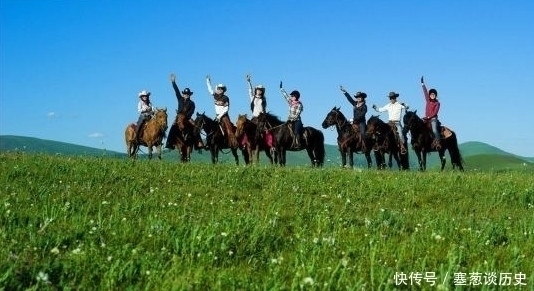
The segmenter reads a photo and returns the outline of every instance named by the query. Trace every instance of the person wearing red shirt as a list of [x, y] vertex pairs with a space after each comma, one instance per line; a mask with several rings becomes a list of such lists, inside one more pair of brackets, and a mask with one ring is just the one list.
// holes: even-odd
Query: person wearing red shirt
[[424, 82], [423, 75], [421, 78], [421, 83], [426, 103], [425, 110], [425, 115], [423, 118], [426, 122], [430, 122], [431, 124], [432, 131], [434, 135], [434, 140], [433, 145], [438, 151], [441, 147], [440, 140], [441, 139], [441, 135], [438, 128], [438, 115], [440, 108], [440, 103], [437, 97], [438, 94], [436, 89], [432, 89], [428, 90]]

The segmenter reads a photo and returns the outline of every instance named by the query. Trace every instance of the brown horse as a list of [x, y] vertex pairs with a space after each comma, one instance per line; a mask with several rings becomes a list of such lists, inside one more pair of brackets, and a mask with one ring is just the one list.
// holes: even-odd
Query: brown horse
[[128, 157], [137, 158], [137, 153], [141, 145], [148, 148], [148, 155], [149, 159], [152, 159], [152, 147], [156, 146], [158, 154], [158, 158], [161, 159], [161, 149], [162, 141], [165, 136], [165, 133], [167, 129], [167, 108], [160, 109], [158, 108], [150, 119], [142, 124], [142, 128], [140, 132], [139, 145], [136, 139], [136, 124], [132, 123], [127, 126], [125, 132], [125, 139]]
[[239, 114], [236, 123], [236, 130], [235, 135], [241, 148], [245, 149], [248, 153], [249, 158], [251, 163], [259, 163], [259, 151], [264, 150], [271, 164], [275, 162], [273, 159], [274, 147], [272, 147], [272, 142], [273, 141], [269, 142], [269, 137], [272, 141], [272, 135], [269, 136], [265, 135], [258, 134], [257, 129], [257, 124], [252, 121], [248, 119], [246, 114], [244, 115]]
[[[199, 139], [194, 133], [195, 124], [186, 118], [185, 114], [179, 113], [176, 117], [174, 123], [174, 127], [175, 125], [177, 130], [173, 138], [170, 142], [177, 149], [180, 154], [180, 158], [182, 162], [189, 162], [190, 160], [192, 151], [194, 147], [195, 143], [199, 141]], [[170, 133], [168, 138], [172, 138]]]

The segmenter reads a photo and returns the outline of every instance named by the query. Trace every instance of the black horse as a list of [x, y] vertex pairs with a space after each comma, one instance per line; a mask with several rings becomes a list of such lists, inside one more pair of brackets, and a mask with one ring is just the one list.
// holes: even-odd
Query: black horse
[[[365, 147], [362, 151], [362, 144], [360, 140], [361, 138], [359, 132], [355, 131], [353, 126], [342, 113], [339, 108], [334, 107], [327, 115], [322, 123], [323, 130], [329, 127], [335, 125], [338, 135], [337, 139], [338, 149], [341, 155], [342, 167], [346, 167], [348, 157], [349, 167], [352, 168], [354, 164], [353, 153], [360, 152], [365, 155], [368, 168], [371, 168], [372, 164], [370, 153], [371, 149], [370, 147]], [[365, 144], [371, 144], [370, 140], [366, 139]]]
[[276, 162], [274, 158], [273, 159], [275, 149], [272, 146], [272, 135], [267, 136], [267, 132], [258, 135], [257, 124], [247, 118], [247, 114], [243, 115], [240, 114], [236, 122], [236, 129], [235, 134], [239, 144], [241, 148], [247, 151], [251, 163], [259, 163], [259, 152], [264, 151], [271, 164]]
[[[218, 163], [219, 155], [220, 150], [222, 153], [222, 149], [230, 149], [237, 165], [239, 165], [239, 160], [237, 152], [237, 148], [229, 146], [228, 139], [224, 135], [221, 128], [220, 124], [216, 121], [210, 118], [203, 113], [196, 113], [197, 116], [194, 121], [195, 125], [195, 135], [198, 134], [203, 130], [206, 135], [206, 146], [210, 149], [212, 163], [214, 164]], [[245, 150], [241, 150], [246, 164], [250, 163], [248, 154]]]
[[[385, 153], [389, 154], [389, 160], [388, 165], [390, 169], [392, 166], [392, 158], [394, 158], [400, 171], [401, 170], [409, 170], [409, 164], [408, 153], [401, 154], [397, 136], [397, 130], [391, 125], [383, 121], [377, 116], [371, 116], [367, 123], [367, 135], [371, 140], [371, 144], [377, 158], [378, 169], [385, 169], [386, 166], [385, 161]], [[405, 146], [406, 148], [406, 141]]]
[[403, 118], [404, 128], [405, 130], [410, 132], [411, 136], [411, 145], [417, 156], [420, 170], [422, 171], [426, 170], [427, 153], [432, 152], [438, 152], [441, 164], [441, 170], [444, 169], [446, 162], [444, 155], [446, 150], [448, 149], [453, 169], [457, 168], [463, 172], [463, 161], [460, 152], [455, 132], [445, 127], [440, 126], [442, 134], [440, 142], [442, 147], [439, 150], [432, 146], [433, 140], [432, 130], [429, 123], [418, 117], [416, 111], [407, 111]]
[[261, 113], [257, 119], [258, 121], [257, 134], [260, 134], [266, 130], [268, 130], [274, 135], [274, 146], [276, 153], [275, 152], [279, 165], [284, 166], [286, 165], [286, 151], [299, 151], [305, 148], [306, 149], [311, 162], [312, 167], [322, 167], [324, 163], [325, 152], [324, 143], [324, 136], [322, 132], [312, 127], [304, 127], [303, 135], [302, 148], [298, 148], [296, 149], [292, 147], [294, 139], [292, 132], [292, 124], [282, 121], [275, 115], [268, 113]]

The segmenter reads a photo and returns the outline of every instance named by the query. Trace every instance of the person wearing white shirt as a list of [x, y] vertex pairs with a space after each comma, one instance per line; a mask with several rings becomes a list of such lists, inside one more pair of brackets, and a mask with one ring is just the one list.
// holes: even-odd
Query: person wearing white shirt
[[216, 121], [220, 122], [223, 126], [225, 133], [228, 137], [228, 145], [233, 148], [237, 148], [238, 145], [234, 130], [228, 114], [230, 104], [229, 97], [224, 93], [228, 90], [224, 84], [217, 84], [215, 93], [212, 88], [210, 76], [208, 75], [206, 78], [206, 82], [209, 93], [213, 96], [214, 100], [214, 104], [216, 116]]
[[402, 154], [406, 153], [406, 149], [404, 145], [405, 144], [405, 140], [400, 120], [401, 120], [402, 111], [410, 108], [406, 104], [397, 102], [397, 98], [399, 94], [395, 92], [389, 92], [388, 96], [391, 102], [379, 108], [375, 105], [372, 106], [373, 109], [378, 112], [383, 112], [388, 111], [388, 122], [394, 124], [397, 130], [398, 134], [401, 152]]
[[265, 87], [262, 85], [258, 85], [253, 88], [251, 82], [251, 76], [247, 74], [246, 78], [249, 88], [250, 107], [252, 112], [252, 122], [256, 124], [257, 117], [262, 113], [266, 113], [266, 106]]
[[139, 117], [137, 122], [136, 131], [136, 139], [139, 143], [140, 139], [140, 134], [143, 123], [150, 118], [153, 113], [153, 107], [150, 98], [151, 93], [145, 90], [144, 90], [138, 93], [138, 95], [140, 99], [138, 103], [138, 109]]

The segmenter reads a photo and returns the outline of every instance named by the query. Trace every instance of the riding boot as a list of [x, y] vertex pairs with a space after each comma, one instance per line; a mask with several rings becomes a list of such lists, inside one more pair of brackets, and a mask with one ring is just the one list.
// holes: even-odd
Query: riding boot
[[364, 139], [360, 140], [361, 144], [361, 150], [362, 152], [366, 152], [367, 150], [366, 145], [364, 140], [362, 140]]
[[300, 138], [297, 136], [294, 137], [293, 148], [296, 149], [301, 149], [301, 147]]
[[140, 135], [141, 131], [142, 123], [140, 124], [136, 127], [136, 131], [135, 138], [137, 144], [140, 144], [141, 140]]
[[440, 140], [439, 139], [435, 139], [433, 142], [433, 146], [436, 150], [440, 150], [442, 147], [440, 143]]
[[400, 153], [402, 154], [406, 154], [407, 151], [403, 143], [400, 143]]

